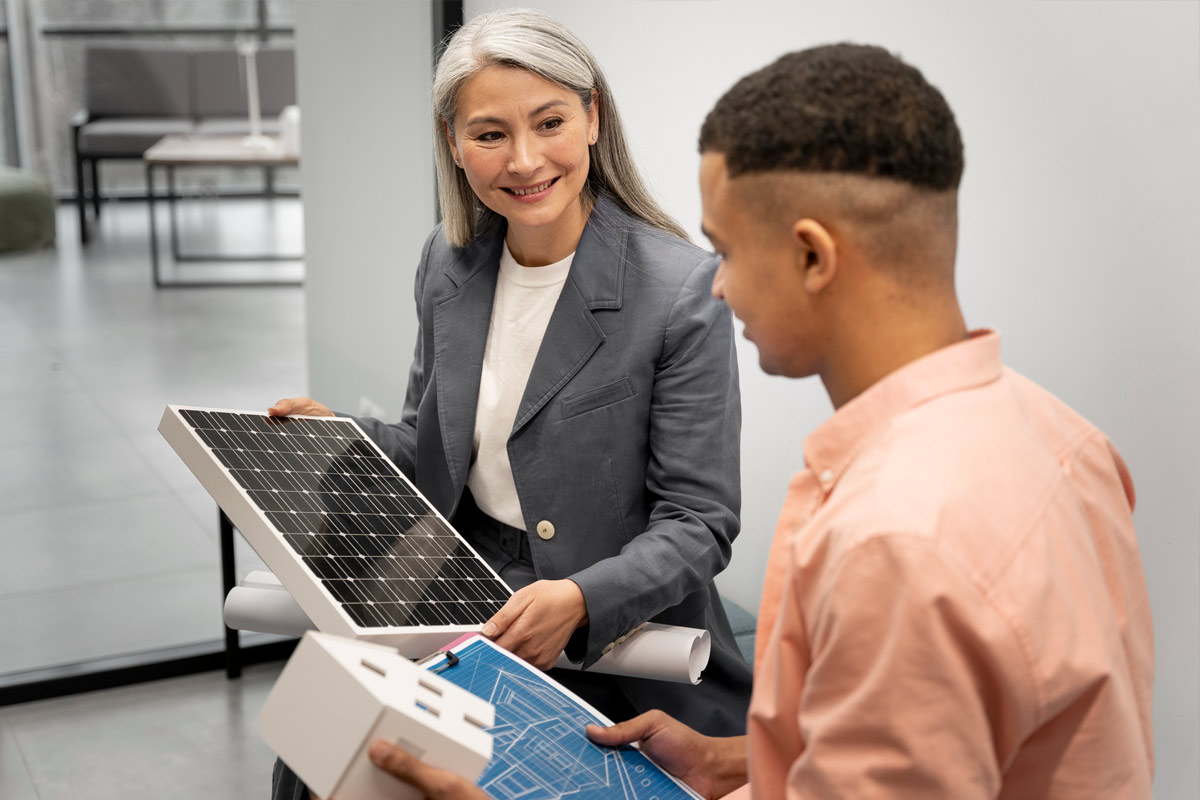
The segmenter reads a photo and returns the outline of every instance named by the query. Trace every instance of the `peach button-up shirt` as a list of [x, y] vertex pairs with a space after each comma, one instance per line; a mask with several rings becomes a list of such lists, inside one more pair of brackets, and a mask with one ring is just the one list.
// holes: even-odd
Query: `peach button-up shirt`
[[984, 331], [899, 369], [838, 410], [805, 443], [806, 469], [794, 476], [772, 547], [759, 618], [754, 692], [749, 720], [750, 792], [757, 798], [1081, 798], [1149, 798], [1153, 771], [1151, 720], [1153, 649], [1150, 610], [1132, 519], [1134, 487], [1119, 455], [1102, 433], [1046, 391], [1001, 364], [999, 335]]

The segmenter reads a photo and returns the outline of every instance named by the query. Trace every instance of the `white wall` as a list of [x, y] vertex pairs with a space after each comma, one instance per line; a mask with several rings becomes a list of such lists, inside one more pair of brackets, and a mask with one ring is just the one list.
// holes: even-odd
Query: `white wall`
[[[1195, 322], [1200, 301], [1200, 4], [1179, 2], [1022, 0], [908, 0], [761, 0], [558, 2], [520, 2], [552, 12], [587, 42], [607, 71], [642, 165], [668, 209], [701, 241], [695, 139], [705, 112], [738, 77], [789, 51], [824, 42], [848, 40], [883, 44], [916, 65], [943, 91], [957, 115], [966, 143], [959, 276], [968, 322], [1002, 330], [1007, 361], [1069, 402], [1107, 432], [1127, 458], [1138, 488], [1137, 522], [1155, 617], [1158, 659], [1155, 714], [1158, 764], [1157, 798], [1200, 797], [1200, 339]], [[801, 441], [830, 411], [818, 381], [790, 382], [762, 375], [752, 346], [742, 350], [744, 529], [721, 589], [749, 607], [755, 608], [768, 542], [788, 475], [802, 465]], [[468, 17], [498, 3], [466, 2]]]
[[367, 397], [380, 409], [379, 416], [398, 416], [403, 402], [408, 366], [417, 334], [412, 280], [421, 245], [435, 223], [429, 87], [432, 79], [432, 15], [430, 3], [387, 0], [301, 0], [297, 5], [297, 80], [302, 119], [301, 179], [305, 209], [306, 292], [310, 394], [333, 408], [350, 413], [362, 413], [361, 398]]
[[[906, 57], [942, 89], [957, 114], [967, 146], [959, 267], [961, 294], [970, 324], [1002, 329], [1007, 362], [1061, 396], [1105, 430], [1126, 456], [1139, 490], [1137, 521], [1156, 622], [1158, 666], [1155, 705], [1159, 800], [1200, 796], [1200, 339], [1194, 322], [1200, 294], [1196, 233], [1200, 202], [1200, 3], [1133, 0], [706, 0], [609, 0], [601, 3], [520, 1], [552, 12], [588, 42], [608, 72], [642, 165], [667, 208], [700, 240], [695, 139], [701, 120], [716, 98], [741, 75], [792, 49], [839, 40], [880, 43]], [[362, 190], [351, 197], [322, 198], [305, 163], [306, 217], [335, 213], [326, 226], [333, 243], [341, 226], [355, 225], [336, 247], [310, 240], [309, 320], [314, 392], [352, 405], [364, 386], [394, 408], [412, 343], [407, 330], [372, 330], [380, 306], [410, 314], [412, 272], [421, 236], [432, 223], [425, 172], [412, 170], [426, 113], [427, 69], [407, 58], [405, 29], [398, 19], [388, 27], [336, 31], [350, 44], [344, 56], [371, 60], [395, 77], [391, 125], [420, 120], [407, 145], [353, 161]], [[754, 348], [742, 349], [744, 530], [721, 588], [748, 607], [755, 607], [768, 541], [789, 474], [802, 466], [801, 441], [830, 411], [819, 383], [768, 378], [757, 369]], [[378, 108], [377, 74], [366, 89], [327, 98], [339, 115], [326, 133], [347, 145]], [[300, 76], [308, 160], [311, 120], [304, 48], [313, 16], [302, 0]], [[371, 301], [366, 314], [333, 293], [342, 278]], [[366, 229], [367, 199], [388, 209], [386, 235]], [[403, 185], [416, 201], [402, 218], [388, 190]], [[395, 3], [395, 17], [412, 17], [422, 2]], [[498, 3], [467, 1], [467, 16]], [[335, 206], [351, 199], [360, 206], [352, 216]]]

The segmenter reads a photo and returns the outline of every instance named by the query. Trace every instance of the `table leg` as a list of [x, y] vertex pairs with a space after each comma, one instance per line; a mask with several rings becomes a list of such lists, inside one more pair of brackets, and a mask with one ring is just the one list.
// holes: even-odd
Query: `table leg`
[[166, 165], [167, 176], [169, 219], [170, 217], [170, 239], [172, 255], [176, 262], [180, 261], [180, 252], [179, 248], [176, 215], [175, 176], [175, 168], [171, 165]]
[[149, 214], [149, 241], [153, 281], [156, 288], [161, 288], [163, 284], [160, 277], [155, 208], [154, 198], [153, 165], [147, 162], [146, 167], [147, 203]]

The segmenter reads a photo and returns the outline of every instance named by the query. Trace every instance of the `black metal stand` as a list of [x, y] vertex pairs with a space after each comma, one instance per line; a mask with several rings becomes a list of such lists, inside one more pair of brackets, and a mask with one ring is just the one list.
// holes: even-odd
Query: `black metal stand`
[[182, 288], [244, 286], [249, 287], [278, 286], [301, 286], [303, 281], [288, 280], [270, 281], [185, 281], [181, 280], [165, 281], [161, 275], [155, 203], [156, 197], [154, 189], [154, 170], [156, 166], [165, 166], [168, 187], [167, 198], [169, 213], [169, 237], [173, 259], [178, 263], [197, 262], [297, 262], [303, 260], [303, 255], [296, 255], [272, 253], [260, 254], [210, 254], [182, 253], [179, 244], [175, 184], [175, 166], [154, 164], [146, 162], [147, 199], [149, 218], [149, 242], [153, 280], [156, 288]]
[[[236, 584], [234, 527], [231, 521], [223, 511], [219, 510], [219, 533], [222, 570], [222, 604]], [[242, 665], [239, 632], [225, 625], [225, 669], [227, 677], [231, 679], [241, 677]]]

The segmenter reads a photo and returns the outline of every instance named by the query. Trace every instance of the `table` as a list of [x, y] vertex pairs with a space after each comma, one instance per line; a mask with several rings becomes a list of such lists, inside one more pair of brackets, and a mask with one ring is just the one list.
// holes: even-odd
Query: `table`
[[187, 287], [229, 285], [299, 285], [298, 281], [164, 281], [159, 268], [158, 240], [155, 214], [154, 169], [165, 168], [168, 186], [167, 202], [170, 208], [170, 236], [172, 255], [177, 262], [215, 261], [300, 261], [304, 256], [272, 253], [243, 255], [182, 253], [179, 247], [176, 217], [174, 175], [177, 167], [239, 166], [272, 168], [299, 165], [299, 152], [285, 148], [278, 137], [263, 137], [264, 148], [247, 144], [245, 136], [187, 135], [167, 135], [143, 153], [147, 181], [150, 228], [150, 248], [153, 279], [156, 287]]

